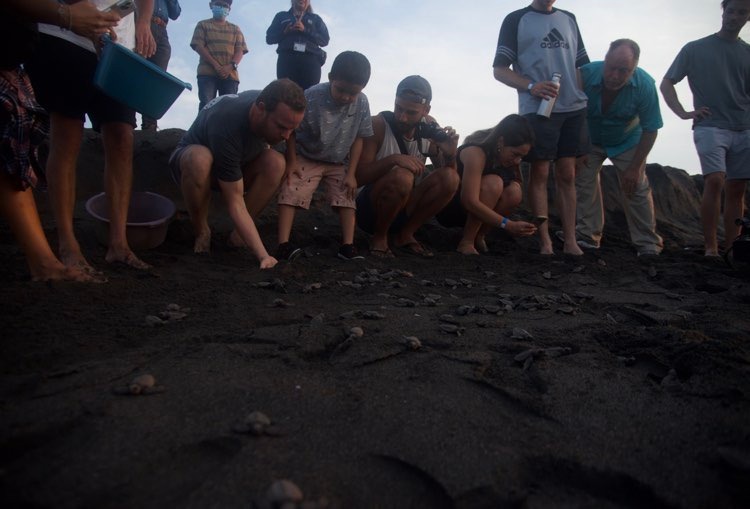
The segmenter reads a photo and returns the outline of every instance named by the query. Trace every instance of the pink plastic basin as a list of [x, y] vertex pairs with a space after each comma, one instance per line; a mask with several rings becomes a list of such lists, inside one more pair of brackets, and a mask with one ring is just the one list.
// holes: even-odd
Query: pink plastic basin
[[[134, 250], [142, 250], [155, 248], [163, 243], [166, 237], [168, 226], [176, 211], [174, 203], [169, 199], [156, 193], [148, 192], [132, 192], [128, 213], [126, 231], [129, 246]], [[109, 214], [108, 201], [104, 192], [90, 198], [85, 205], [86, 211], [97, 220], [95, 230], [98, 241], [104, 245], [108, 245], [109, 231]]]

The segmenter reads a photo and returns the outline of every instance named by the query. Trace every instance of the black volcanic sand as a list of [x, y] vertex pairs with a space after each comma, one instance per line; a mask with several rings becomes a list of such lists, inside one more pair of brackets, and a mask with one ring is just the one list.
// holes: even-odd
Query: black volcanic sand
[[[0, 494], [4, 507], [264, 507], [263, 493], [275, 479], [291, 479], [317, 507], [445, 508], [562, 507], [746, 507], [750, 496], [750, 269], [712, 262], [672, 241], [661, 257], [637, 260], [627, 242], [610, 232], [603, 249], [580, 258], [538, 256], [534, 239], [517, 241], [499, 235], [490, 238], [490, 255], [465, 257], [453, 252], [459, 232], [427, 224], [419, 237], [438, 252], [432, 261], [405, 256], [392, 260], [341, 261], [335, 258], [338, 234], [337, 219], [323, 207], [297, 216], [294, 238], [307, 247], [304, 257], [263, 272], [249, 253], [225, 247], [230, 224], [215, 214], [212, 255], [193, 255], [184, 213], [175, 218], [164, 245], [141, 254], [155, 269], [143, 273], [106, 264], [82, 204], [87, 195], [81, 191], [76, 226], [89, 259], [110, 276], [107, 285], [33, 283], [5, 224], [0, 229], [0, 297], [2, 304]], [[254, 409], [266, 413], [274, 423], [268, 434], [256, 436], [233, 430]], [[143, 372], [155, 375], [159, 389], [140, 396], [117, 395], [115, 391]], [[161, 174], [174, 134], [146, 141], [158, 153], [145, 180]], [[174, 303], [187, 315], [153, 327], [145, 318], [163, 311]], [[271, 213], [260, 220], [262, 234], [274, 246], [275, 218]], [[54, 227], [40, 195], [46, 230], [54, 240]], [[421, 349], [407, 349], [404, 337], [419, 337]], [[345, 341], [352, 326], [362, 327], [363, 337]], [[153, 189], [175, 197], [176, 188], [165, 186]], [[360, 231], [357, 242], [366, 249], [367, 238]]]

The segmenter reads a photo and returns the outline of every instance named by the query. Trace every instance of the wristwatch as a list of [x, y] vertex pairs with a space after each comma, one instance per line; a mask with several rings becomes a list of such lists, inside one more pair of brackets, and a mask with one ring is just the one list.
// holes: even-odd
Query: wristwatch
[[234, 70], [237, 70], [238, 68], [238, 64], [234, 62], [231, 63], [231, 64]]
[[530, 82], [527, 87], [528, 94], [529, 92], [530, 94], [532, 90], [535, 85], [535, 83], [534, 82]]

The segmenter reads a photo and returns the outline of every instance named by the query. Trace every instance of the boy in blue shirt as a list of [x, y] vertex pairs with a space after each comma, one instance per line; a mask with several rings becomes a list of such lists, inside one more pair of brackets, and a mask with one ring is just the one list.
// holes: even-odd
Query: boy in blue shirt
[[335, 58], [329, 77], [329, 82], [316, 85], [306, 90], [307, 107], [304, 118], [287, 145], [287, 177], [281, 185], [278, 202], [278, 240], [277, 259], [292, 260], [302, 252], [289, 242], [296, 208], [308, 209], [313, 195], [322, 180], [326, 182], [326, 196], [333, 209], [339, 213], [342, 229], [342, 243], [337, 256], [344, 260], [361, 259], [354, 245], [356, 176], [355, 172], [362, 150], [363, 138], [373, 135], [368, 99], [362, 92], [370, 77], [370, 63], [363, 54], [346, 50]]

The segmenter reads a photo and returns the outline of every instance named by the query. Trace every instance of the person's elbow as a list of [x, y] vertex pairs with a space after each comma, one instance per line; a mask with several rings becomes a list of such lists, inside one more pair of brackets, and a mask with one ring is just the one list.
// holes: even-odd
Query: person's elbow
[[496, 80], [502, 83], [506, 84], [506, 75], [509, 68], [501, 66], [494, 66], [493, 69], [493, 75]]
[[661, 82], [659, 88], [662, 94], [665, 95], [669, 93], [674, 91], [674, 85], [671, 80], [667, 79], [669, 78], [664, 78]]

